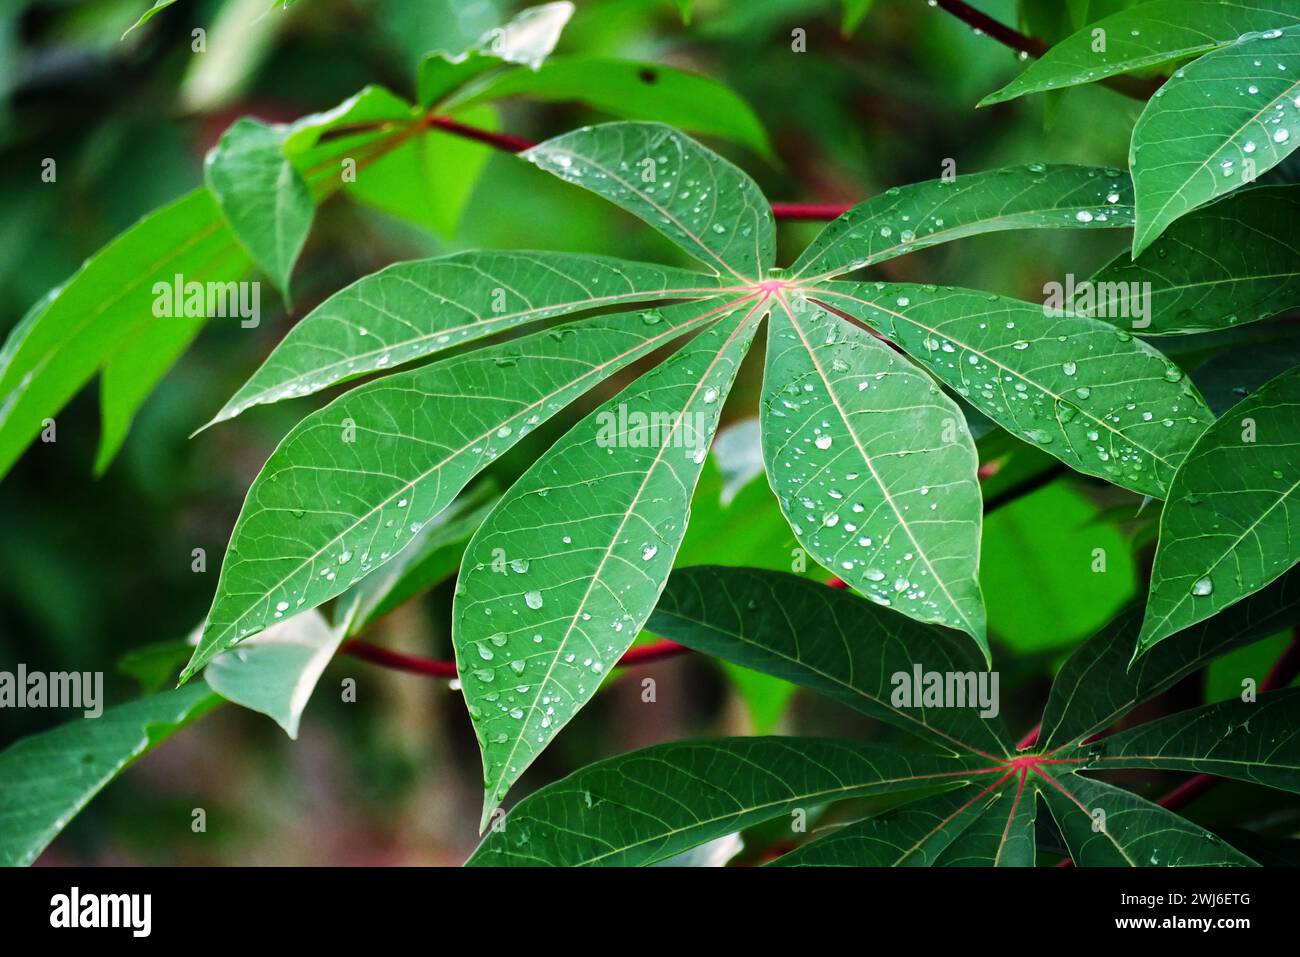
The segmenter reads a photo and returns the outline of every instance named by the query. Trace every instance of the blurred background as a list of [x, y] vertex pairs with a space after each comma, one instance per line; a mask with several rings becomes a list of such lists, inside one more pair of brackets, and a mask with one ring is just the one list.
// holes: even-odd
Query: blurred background
[[[337, 196], [323, 205], [295, 276], [292, 314], [265, 288], [261, 326], [212, 323], [143, 407], [119, 456], [99, 479], [91, 476], [100, 425], [95, 389], [87, 389], [58, 417], [58, 442], [34, 444], [0, 486], [0, 668], [103, 670], [110, 705], [140, 693], [140, 662], [151, 646], [186, 636], [206, 613], [227, 539], [247, 488], [273, 446], [301, 416], [338, 392], [263, 408], [188, 439], [248, 377], [297, 318], [344, 285], [391, 262], [469, 248], [568, 249], [679, 263], [680, 253], [614, 208], [505, 154], [481, 148], [484, 167], [459, 218], [444, 235]], [[243, 114], [281, 122], [334, 106], [369, 82], [412, 97], [417, 63], [430, 50], [460, 51], [523, 6], [500, 0], [300, 0], [285, 11], [264, 0], [182, 0], [121, 40], [147, 0], [6, 0], [0, 25], [0, 331], [138, 217], [202, 184], [202, 158], [226, 126]], [[921, 0], [882, 0], [851, 30], [838, 0], [699, 0], [687, 25], [673, 0], [581, 0], [556, 50], [668, 63], [719, 79], [747, 101], [767, 128], [775, 159], [713, 140], [775, 199], [855, 203], [891, 186], [938, 177], [949, 160], [959, 173], [1030, 161], [1126, 166], [1128, 137], [1141, 105], [1097, 86], [976, 111], [975, 103], [1022, 68], [1014, 53]], [[454, 686], [340, 656], [325, 672], [294, 743], [266, 717], [228, 705], [175, 737], [110, 786], [43, 855], [43, 863], [459, 864], [476, 844], [481, 775], [473, 734]], [[1007, 718], [1017, 733], [1033, 726], [1055, 667], [1069, 650], [1140, 593], [1155, 534], [1137, 496], [1056, 471], [1042, 455], [995, 431], [980, 441], [988, 506], [981, 571]], [[620, 672], [535, 765], [513, 798], [599, 757], [692, 735], [784, 731], [887, 737], [860, 717], [767, 679], [691, 655]], [[755, 347], [727, 406], [728, 440], [705, 472], [679, 564], [744, 564], [791, 570], [794, 542], [761, 475], [746, 470], [763, 358]], [[1087, 275], [1125, 247], [1125, 233], [994, 234], [883, 263], [877, 278], [963, 284], [1034, 301], [1047, 281]], [[416, 654], [449, 659], [450, 579], [382, 620], [366, 640]], [[536, 140], [607, 117], [575, 104], [507, 101], [499, 105], [501, 129]], [[502, 489], [570, 423], [633, 376], [636, 370], [598, 390], [493, 466], [488, 479]], [[1237, 692], [1242, 674], [1262, 677], [1283, 636], [1219, 662], [1204, 681], [1218, 698]], [[0, 747], [67, 718], [58, 711], [0, 711]], [[1252, 791], [1259, 828], [1293, 833], [1297, 820], [1270, 792]], [[1233, 809], [1239, 785], [1223, 785], [1187, 813], [1211, 824]], [[781, 258], [788, 263], [820, 226], [781, 224]], [[1199, 702], [1207, 689], [1198, 677], [1149, 707]], [[1007, 23], [1022, 23], [1015, 0], [982, 0], [980, 8]], [[57, 183], [40, 181], [43, 158], [58, 159]], [[207, 810], [207, 833], [191, 833], [191, 809]], [[642, 703], [641, 679], [655, 677], [657, 702]], [[766, 837], [752, 834], [745, 855], [761, 860]], [[208, 572], [192, 572], [192, 549], [206, 549]], [[357, 680], [357, 702], [342, 701], [343, 679]], [[192, 52], [194, 28], [205, 29], [207, 53]], [[806, 53], [790, 49], [794, 29], [806, 31]], [[1155, 791], [1172, 783], [1149, 775], [1140, 785]], [[1096, 549], [1106, 550], [1105, 572], [1094, 571]], [[1066, 26], [1036, 23], [1038, 35]]]

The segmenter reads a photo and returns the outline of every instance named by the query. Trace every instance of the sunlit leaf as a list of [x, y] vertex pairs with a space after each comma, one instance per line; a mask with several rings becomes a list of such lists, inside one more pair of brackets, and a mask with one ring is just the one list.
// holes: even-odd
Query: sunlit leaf
[[201, 681], [190, 686], [150, 696], [105, 710], [98, 717], [77, 719], [45, 732], [22, 739], [0, 752], [0, 866], [30, 865], [47, 845], [104, 786], [136, 759], [222, 700]]

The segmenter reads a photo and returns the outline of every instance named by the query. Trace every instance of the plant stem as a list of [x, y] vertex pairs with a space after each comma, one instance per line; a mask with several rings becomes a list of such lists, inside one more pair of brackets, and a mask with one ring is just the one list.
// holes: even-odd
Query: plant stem
[[[1048, 44], [1039, 38], [1028, 36], [980, 11], [962, 0], [931, 0], [932, 4], [944, 10], [972, 27], [1014, 50], [1036, 58], [1040, 57], [1048, 50]], [[1148, 79], [1120, 75], [1103, 78], [1099, 82], [1103, 85], [1130, 98], [1147, 101], [1164, 82], [1164, 77]]]
[[[503, 151], [517, 154], [533, 147], [535, 143], [525, 138], [513, 134], [488, 131], [458, 121], [446, 116], [430, 114], [424, 120], [425, 125], [453, 135], [481, 143]], [[835, 219], [851, 208], [853, 204], [825, 203], [775, 202], [771, 204], [775, 219], [789, 221], [827, 221]]]
[[[351, 639], [342, 646], [341, 652], [384, 667], [430, 677], [453, 679], [458, 677], [455, 662], [433, 659], [394, 651], [357, 639]], [[668, 640], [662, 640], [629, 649], [616, 663], [616, 667], [629, 667], [653, 662], [676, 656], [689, 650], [684, 646]]]
[[[1260, 693], [1287, 687], [1300, 671], [1300, 628], [1293, 631], [1292, 640], [1276, 661], [1258, 687]], [[1223, 779], [1210, 774], [1198, 773], [1172, 790], [1158, 801], [1161, 806], [1171, 810], [1179, 809], [1191, 803]]]

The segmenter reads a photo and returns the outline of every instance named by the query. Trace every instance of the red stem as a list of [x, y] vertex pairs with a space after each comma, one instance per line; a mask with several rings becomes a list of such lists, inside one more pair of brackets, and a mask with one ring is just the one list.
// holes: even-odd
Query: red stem
[[[962, 0], [933, 0], [935, 5], [971, 26], [1012, 49], [1036, 58], [1042, 56], [1049, 47], [1043, 40], [1022, 33], [996, 20]], [[1148, 100], [1164, 82], [1164, 77], [1145, 79], [1124, 75], [1101, 78], [1101, 84], [1126, 96], [1143, 101]]]
[[[455, 662], [427, 658], [390, 650], [358, 639], [353, 639], [342, 645], [341, 652], [384, 667], [430, 677], [451, 679], [458, 677]], [[668, 640], [661, 640], [654, 643], [631, 648], [616, 662], [616, 667], [629, 667], [653, 662], [676, 656], [689, 650], [684, 646]]]
[[[1288, 686], [1300, 671], [1300, 628], [1293, 632], [1293, 638], [1258, 687], [1258, 692], [1262, 693]], [[1174, 810], [1184, 807], [1198, 798], [1223, 779], [1209, 774], [1198, 773], [1168, 793], [1157, 802], [1166, 809]]]
[[1013, 49], [1039, 58], [1048, 46], [1042, 40], [1028, 36], [996, 20], [961, 0], [936, 0], [936, 5], [974, 28]]

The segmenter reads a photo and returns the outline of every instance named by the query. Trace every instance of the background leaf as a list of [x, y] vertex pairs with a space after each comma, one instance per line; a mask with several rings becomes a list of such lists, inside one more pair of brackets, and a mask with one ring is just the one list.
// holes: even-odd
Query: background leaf
[[98, 718], [77, 720], [20, 740], [0, 753], [0, 866], [30, 865], [69, 821], [111, 780], [138, 757], [221, 701], [202, 681], [188, 687], [151, 696], [105, 710]]
[[208, 155], [205, 165], [205, 179], [227, 222], [260, 269], [267, 273], [278, 288], [288, 297], [290, 275], [310, 230], [315, 210], [314, 201], [307, 183], [284, 155], [283, 144], [287, 130], [246, 117], [238, 120], [223, 134], [218, 144]]
[[272, 626], [210, 662], [204, 673], [207, 684], [228, 700], [272, 717], [291, 739], [296, 739], [301, 716], [321, 675], [342, 641], [344, 630], [332, 627], [317, 611], [313, 610]]
[[1139, 654], [1173, 633], [1205, 619], [1268, 584], [1300, 560], [1300, 511], [1294, 512], [1300, 494], [1300, 369], [1279, 376], [1229, 411], [1200, 438], [1176, 475], [1162, 517], [1147, 609], [1138, 643]]
[[1205, 55], [1179, 71], [1148, 104], [1134, 129], [1130, 160], [1136, 190], [1137, 220], [1133, 243], [1134, 257], [1148, 247], [1172, 222], [1197, 207], [1232, 190], [1275, 166], [1300, 144], [1300, 78], [1300, 25], [1245, 35], [1233, 44]]
[[[1266, 319], [1300, 305], [1300, 186], [1273, 186], [1245, 190], [1179, 219], [1135, 261], [1124, 253], [1092, 277], [1099, 302], [1109, 299], [1100, 287], [1105, 283], [1149, 283], [1149, 326], [1134, 330], [1146, 336], [1208, 331]], [[1092, 313], [1101, 319], [1108, 316], [1104, 306]]]
[[844, 798], [919, 789], [938, 784], [968, 781], [979, 774], [982, 759], [958, 758], [903, 751], [864, 743], [798, 738], [733, 738], [660, 745], [597, 762], [527, 797], [507, 815], [500, 829], [494, 828], [467, 863], [472, 866], [632, 866], [653, 863], [745, 826]]

